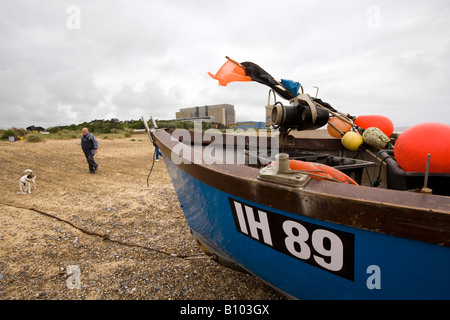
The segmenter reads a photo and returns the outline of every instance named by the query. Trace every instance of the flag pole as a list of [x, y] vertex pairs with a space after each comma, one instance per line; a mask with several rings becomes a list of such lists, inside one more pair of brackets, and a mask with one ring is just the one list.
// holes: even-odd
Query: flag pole
[[239, 66], [240, 67], [244, 68], [245, 70], [245, 67], [238, 62], [234, 60], [227, 56], [226, 55], [226, 59], [227, 59], [233, 63]]

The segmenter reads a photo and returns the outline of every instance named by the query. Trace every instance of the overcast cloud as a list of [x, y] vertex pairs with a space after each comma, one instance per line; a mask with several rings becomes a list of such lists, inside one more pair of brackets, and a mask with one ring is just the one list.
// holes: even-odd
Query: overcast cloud
[[336, 1], [330, 0], [143, 0], [121, 1], [1, 0], [0, 7], [0, 128], [67, 125], [97, 119], [138, 120], [141, 116], [172, 120], [180, 108], [213, 104], [229, 103], [235, 106], [238, 121], [251, 120], [263, 121], [269, 88], [257, 83], [238, 82], [222, 87], [207, 75], [208, 71], [215, 73], [229, 56], [239, 62], [250, 61], [258, 64], [277, 79], [289, 79], [301, 82], [306, 92], [314, 96], [316, 92], [315, 85], [320, 88], [319, 97], [341, 111], [355, 115], [380, 114], [390, 117], [396, 127], [412, 125], [423, 122], [440, 122], [450, 124], [448, 104], [450, 100], [450, 3], [446, 0], [371, 1], [357, 0]]

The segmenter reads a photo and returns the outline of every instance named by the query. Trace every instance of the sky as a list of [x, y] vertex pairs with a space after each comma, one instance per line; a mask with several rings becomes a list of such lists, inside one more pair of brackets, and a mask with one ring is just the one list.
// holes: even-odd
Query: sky
[[[319, 97], [341, 112], [353, 115], [383, 115], [391, 119], [395, 127], [410, 126], [424, 122], [450, 123], [450, 2], [446, 0], [397, 0], [393, 1], [333, 0], [96, 0], [0, 0], [0, 128], [36, 126], [49, 127], [76, 124], [97, 119], [137, 120], [141, 118], [172, 119], [180, 108], [228, 103], [235, 106], [237, 121], [264, 121], [270, 87], [254, 82], [234, 82], [223, 88], [206, 73], [215, 73], [226, 61], [225, 55], [240, 62], [248, 61], [258, 64], [277, 80], [286, 79], [300, 82], [307, 94]], [[284, 105], [290, 103], [278, 97]]]

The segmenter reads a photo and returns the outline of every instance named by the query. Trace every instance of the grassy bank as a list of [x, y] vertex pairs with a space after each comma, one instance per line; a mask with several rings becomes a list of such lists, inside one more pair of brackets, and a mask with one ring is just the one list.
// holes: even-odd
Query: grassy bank
[[[110, 120], [94, 120], [90, 122], [85, 122], [78, 124], [74, 124], [66, 126], [58, 126], [47, 128], [45, 133], [29, 131], [23, 128], [12, 128], [5, 130], [0, 130], [0, 140], [8, 140], [11, 136], [18, 140], [23, 140], [27, 142], [40, 142], [49, 139], [66, 140], [80, 138], [82, 128], [86, 128], [97, 137], [105, 139], [112, 139], [129, 138], [138, 133], [134, 132], [135, 129], [145, 129], [144, 123], [140, 120], [119, 121], [118, 119], [112, 119]], [[189, 121], [163, 120], [156, 122], [158, 127], [163, 128], [169, 128], [190, 129], [194, 128], [194, 123]], [[224, 125], [217, 123], [212, 123], [202, 122], [202, 129], [208, 129], [213, 128], [226, 129]], [[153, 125], [150, 120], [147, 125], [152, 129]]]
[[[1, 136], [1, 140], [8, 140], [10, 136], [14, 137], [16, 141], [21, 140], [31, 143], [35, 143], [42, 142], [48, 140], [60, 140], [81, 139], [81, 131], [62, 130], [55, 133], [43, 133], [31, 132], [15, 133], [9, 130], [7, 130], [0, 134]], [[123, 130], [114, 130], [109, 133], [103, 133], [101, 132], [93, 133], [97, 138], [106, 139], [119, 139], [132, 137], [136, 135], [139, 136], [146, 132], [139, 133], [135, 133], [130, 129]]]

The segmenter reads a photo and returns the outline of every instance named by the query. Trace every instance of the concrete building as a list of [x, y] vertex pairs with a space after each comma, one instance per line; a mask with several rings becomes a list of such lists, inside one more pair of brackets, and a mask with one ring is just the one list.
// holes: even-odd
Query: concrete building
[[229, 104], [220, 104], [218, 105], [207, 105], [199, 107], [186, 108], [180, 109], [180, 111], [176, 113], [176, 120], [199, 120], [204, 121], [221, 123], [226, 126], [235, 123], [235, 113], [234, 106]]

